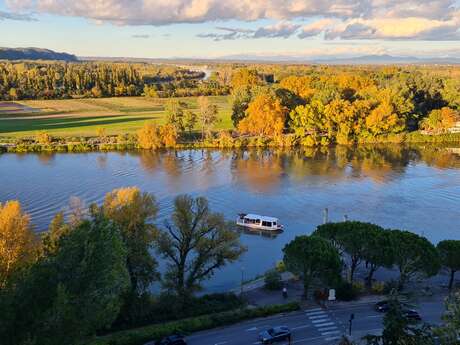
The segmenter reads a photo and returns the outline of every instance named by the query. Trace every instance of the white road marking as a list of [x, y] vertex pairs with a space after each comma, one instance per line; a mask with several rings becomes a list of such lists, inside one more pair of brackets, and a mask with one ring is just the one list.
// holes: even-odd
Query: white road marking
[[333, 331], [326, 332], [320, 333], [324, 336], [335, 334], [342, 333], [338, 330]]
[[313, 326], [318, 327], [330, 326], [334, 325], [334, 322], [326, 322], [324, 323], [320, 324], [316, 324]]
[[311, 309], [305, 310], [307, 312], [322, 311], [324, 310], [321, 308], [315, 308]]
[[326, 312], [324, 311], [317, 311], [313, 312], [307, 312], [306, 315], [308, 316], [317, 315], [326, 314]]
[[324, 331], [328, 331], [336, 329], [338, 329], [337, 326], [330, 326], [328, 327], [318, 328], [318, 331], [322, 332]]
[[316, 325], [314, 326], [319, 326], [315, 324], [317, 324], [328, 321], [330, 321], [329, 318], [329, 317], [326, 318], [314, 320], [311, 320], [312, 323]]
[[222, 341], [224, 342], [220, 342], [213, 344], [216, 345], [222, 345], [227, 343], [227, 341]]
[[255, 327], [253, 327], [251, 328], [245, 330], [249, 332], [251, 331], [255, 331], [259, 328]]
[[325, 341], [329, 341], [338, 340], [341, 338], [339, 337], [328, 337], [330, 338], [325, 338]]
[[296, 330], [305, 328], [309, 328], [311, 326], [307, 325], [302, 325], [304, 326], [300, 326], [292, 328], [290, 329], [292, 330]]
[[317, 319], [328, 318], [328, 315], [326, 314], [322, 314], [324, 315], [309, 316], [309, 319]]

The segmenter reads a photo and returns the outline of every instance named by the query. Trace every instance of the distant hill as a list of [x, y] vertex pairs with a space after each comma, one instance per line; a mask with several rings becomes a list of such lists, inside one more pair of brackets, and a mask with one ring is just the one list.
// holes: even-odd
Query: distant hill
[[34, 48], [0, 48], [0, 60], [54, 60], [73, 61], [77, 61], [78, 59], [75, 55], [64, 53], [56, 52], [48, 49]]

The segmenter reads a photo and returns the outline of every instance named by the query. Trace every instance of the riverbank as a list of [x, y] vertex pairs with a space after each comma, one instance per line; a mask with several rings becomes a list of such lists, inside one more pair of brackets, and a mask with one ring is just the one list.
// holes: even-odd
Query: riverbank
[[[64, 152], [117, 151], [124, 151], [140, 149], [136, 134], [121, 134], [117, 136], [71, 137], [48, 137], [48, 142], [40, 142], [40, 134], [35, 138], [30, 137], [19, 139], [3, 139], [0, 143], [0, 153]], [[335, 145], [322, 146], [318, 145], [304, 145], [305, 141], [291, 133], [275, 137], [247, 136], [236, 136], [228, 131], [216, 132], [212, 137], [202, 140], [195, 135], [190, 135], [188, 140], [178, 140], [175, 144], [157, 148], [184, 149], [198, 149], [207, 148], [224, 149], [247, 148], [283, 148], [306, 147], [327, 147]], [[360, 140], [356, 143], [344, 146], [388, 144], [421, 144], [434, 143], [439, 144], [460, 143], [460, 133], [452, 133], [436, 135], [425, 135], [418, 131], [398, 135], [384, 136]]]

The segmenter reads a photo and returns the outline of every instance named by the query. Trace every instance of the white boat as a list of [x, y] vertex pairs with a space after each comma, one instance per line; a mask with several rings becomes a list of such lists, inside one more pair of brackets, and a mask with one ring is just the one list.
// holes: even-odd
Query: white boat
[[271, 217], [254, 214], [247, 214], [241, 213], [237, 219], [236, 223], [237, 225], [257, 230], [274, 231], [279, 231], [283, 229], [283, 226], [279, 222], [278, 218]]

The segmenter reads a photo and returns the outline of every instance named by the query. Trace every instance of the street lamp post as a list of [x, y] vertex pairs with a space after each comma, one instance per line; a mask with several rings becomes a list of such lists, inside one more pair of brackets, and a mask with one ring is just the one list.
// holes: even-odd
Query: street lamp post
[[349, 336], [351, 336], [352, 332], [352, 322], [354, 318], [354, 314], [353, 312], [350, 316], [349, 323]]

